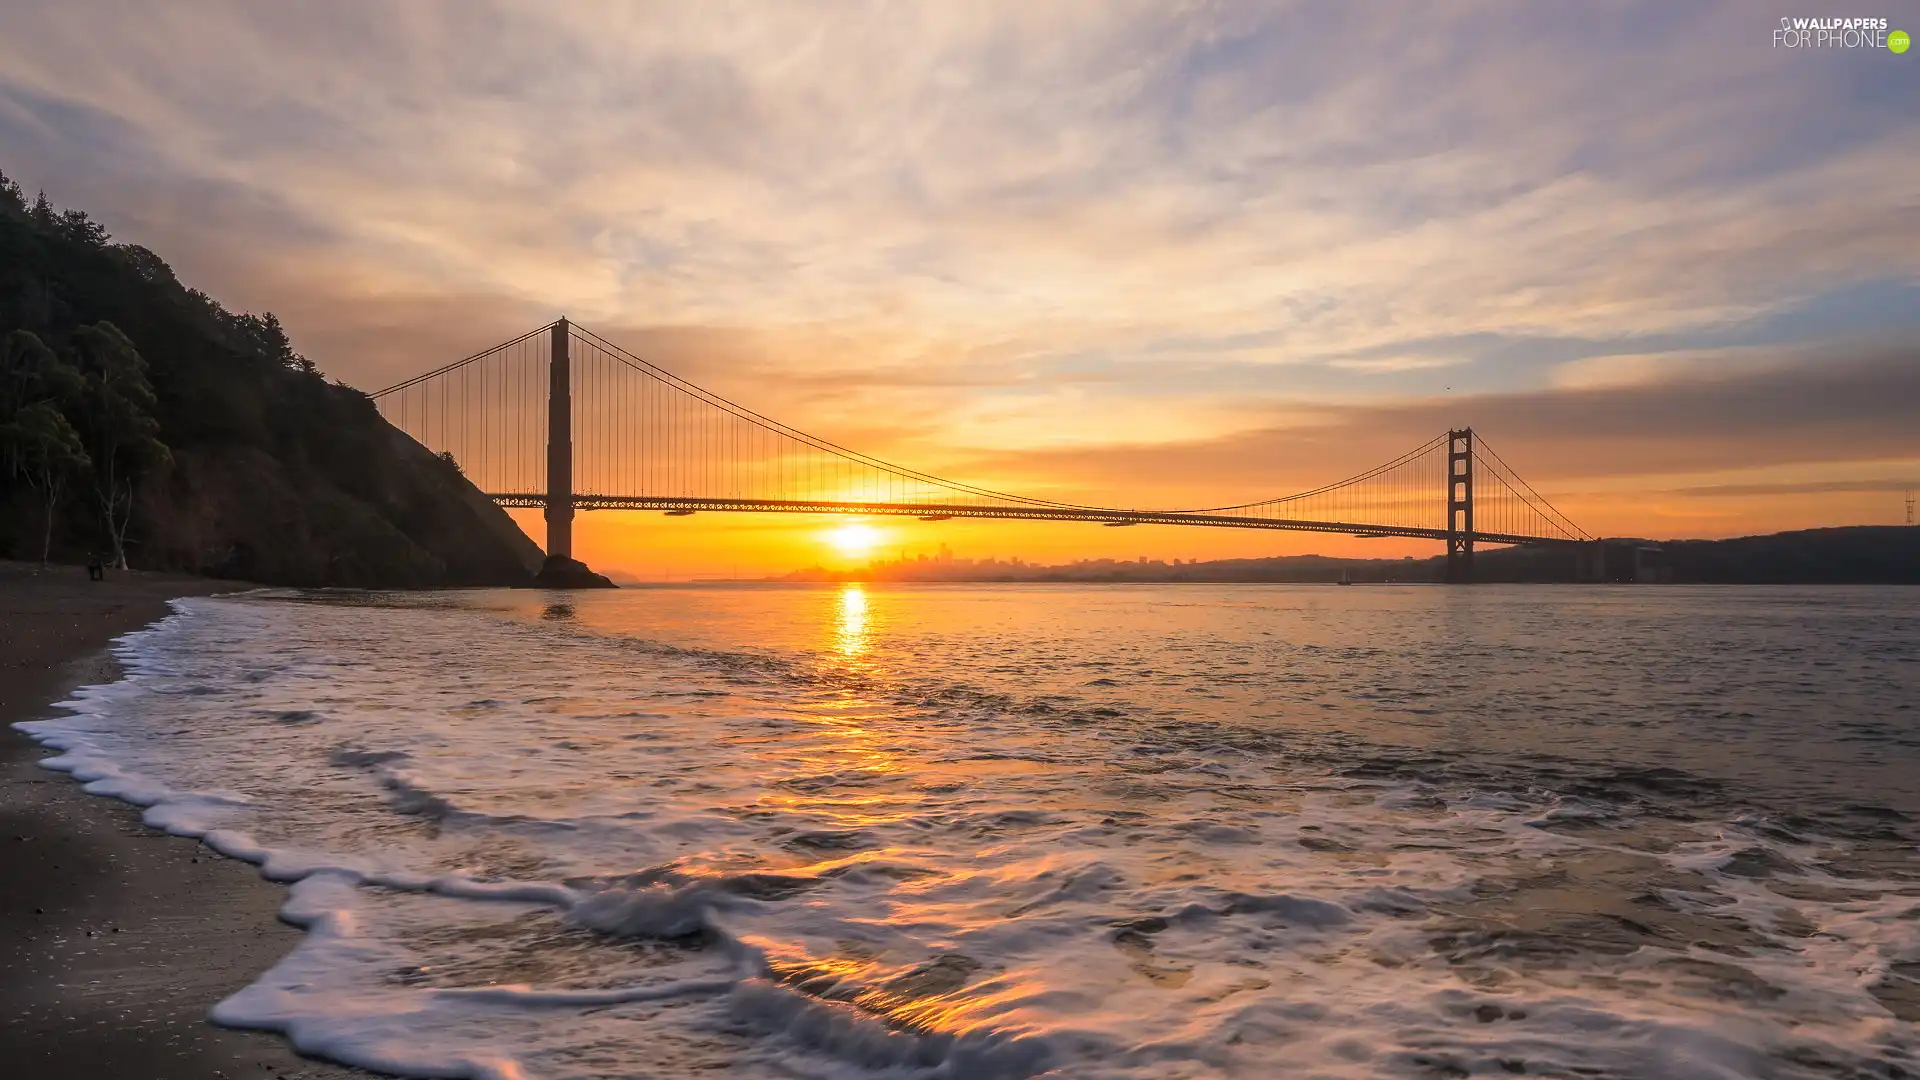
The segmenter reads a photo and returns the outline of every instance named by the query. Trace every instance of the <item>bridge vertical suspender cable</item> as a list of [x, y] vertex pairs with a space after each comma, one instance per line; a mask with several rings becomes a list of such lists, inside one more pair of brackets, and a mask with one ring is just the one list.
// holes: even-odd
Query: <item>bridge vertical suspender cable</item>
[[1426, 538], [1446, 544], [1449, 580], [1471, 581], [1475, 544], [1578, 544], [1593, 540], [1523, 479], [1469, 427], [1447, 432], [1373, 469], [1304, 492], [1232, 505], [1155, 510], [1109, 507], [1019, 494], [953, 480], [874, 457], [784, 424], [681, 378], [562, 318], [536, 330], [369, 395], [389, 422], [466, 473], [474, 484], [502, 505], [542, 508], [546, 517], [548, 554], [571, 558], [573, 517], [579, 509], [653, 509], [676, 515], [716, 511], [824, 513], [1085, 521], [1114, 526], [1153, 524], [1273, 529]]

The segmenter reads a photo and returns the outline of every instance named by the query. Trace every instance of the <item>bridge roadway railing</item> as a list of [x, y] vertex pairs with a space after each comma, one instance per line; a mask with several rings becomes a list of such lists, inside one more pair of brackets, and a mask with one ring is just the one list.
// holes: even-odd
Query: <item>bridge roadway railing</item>
[[[1446, 541], [1450, 535], [1445, 528], [1435, 528], [1191, 513], [987, 504], [810, 500], [771, 500], [575, 494], [572, 503], [576, 510], [656, 510], [669, 513], [718, 512], [804, 513], [1021, 520], [1075, 521], [1117, 525], [1155, 524], [1332, 533], [1364, 537], [1405, 537]], [[1581, 542], [1561, 537], [1544, 537], [1475, 531], [1473, 538], [1476, 542], [1503, 545], [1576, 545]], [[487, 496], [505, 508], [545, 508], [545, 493], [497, 493]]]

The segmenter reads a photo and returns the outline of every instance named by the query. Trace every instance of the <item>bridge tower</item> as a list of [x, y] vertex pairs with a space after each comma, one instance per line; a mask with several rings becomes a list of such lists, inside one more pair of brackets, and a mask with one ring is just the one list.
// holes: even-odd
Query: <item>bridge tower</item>
[[1474, 530], [1473, 511], [1473, 430], [1469, 428], [1450, 431], [1447, 473], [1447, 549], [1446, 582], [1452, 584], [1470, 584], [1473, 579]]
[[570, 330], [568, 320], [563, 317], [552, 325], [550, 370], [547, 463], [547, 487], [545, 513], [547, 536], [546, 552], [549, 559], [572, 559], [572, 527], [574, 512], [572, 476], [573, 450], [571, 435], [571, 390], [569, 346]]

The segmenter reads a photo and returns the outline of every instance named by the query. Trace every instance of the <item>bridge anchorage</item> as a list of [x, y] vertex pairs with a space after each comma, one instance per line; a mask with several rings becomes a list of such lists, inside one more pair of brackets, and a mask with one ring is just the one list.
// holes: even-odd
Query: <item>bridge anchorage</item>
[[804, 513], [910, 517], [927, 521], [974, 518], [1243, 528], [1428, 539], [1445, 545], [1448, 583], [1471, 583], [1476, 545], [1597, 545], [1529, 485], [1470, 428], [1449, 431], [1376, 468], [1305, 492], [1226, 506], [1177, 509], [1111, 508], [1018, 495], [947, 479], [875, 458], [781, 423], [678, 377], [563, 318], [510, 341], [371, 394], [382, 415], [421, 444], [455, 462], [499, 506], [543, 509], [546, 524], [547, 582], [584, 584], [590, 572], [573, 558], [572, 529], [575, 513], [591, 510], [655, 510], [675, 517], [705, 512]]

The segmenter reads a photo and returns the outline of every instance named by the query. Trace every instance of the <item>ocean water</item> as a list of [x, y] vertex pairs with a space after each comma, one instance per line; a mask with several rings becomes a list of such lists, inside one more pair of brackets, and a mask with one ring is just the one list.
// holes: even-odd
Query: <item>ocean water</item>
[[752, 1078], [1267, 1078], [1271, 1077], [1902, 1078], [1920, 1071], [1920, 589], [849, 586], [655, 588], [608, 593], [260, 594], [179, 601], [174, 616], [119, 643], [127, 678], [77, 693], [65, 717], [28, 726], [89, 789], [147, 805], [146, 819], [294, 882], [284, 916], [308, 929], [295, 951], [214, 1010], [218, 1023], [281, 1031], [304, 1051], [405, 1076], [514, 1080], [725, 1075]]

